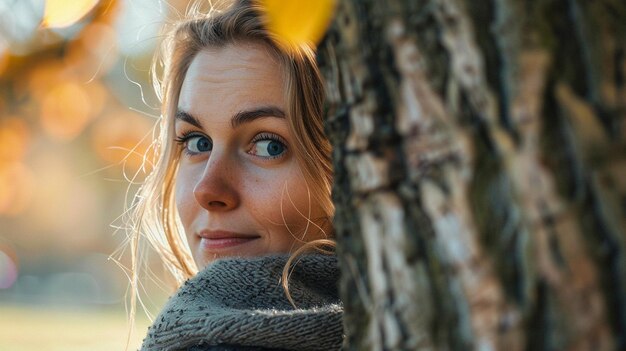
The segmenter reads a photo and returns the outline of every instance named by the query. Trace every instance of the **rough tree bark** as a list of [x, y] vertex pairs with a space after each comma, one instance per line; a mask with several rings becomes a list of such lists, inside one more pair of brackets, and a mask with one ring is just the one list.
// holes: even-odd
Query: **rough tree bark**
[[341, 291], [346, 310], [346, 350], [375, 350], [626, 350], [626, 3], [622, 0], [489, 0], [340, 0], [334, 23], [319, 49], [319, 60], [327, 85], [328, 107], [327, 132], [334, 146], [336, 225], [340, 260], [343, 273]]

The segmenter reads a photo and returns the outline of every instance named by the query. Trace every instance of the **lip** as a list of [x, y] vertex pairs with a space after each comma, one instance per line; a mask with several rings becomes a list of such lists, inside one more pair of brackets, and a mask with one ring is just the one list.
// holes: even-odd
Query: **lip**
[[245, 244], [260, 238], [260, 236], [251, 234], [245, 234], [220, 230], [205, 230], [198, 233], [198, 237], [200, 238], [200, 246], [205, 250], [210, 250], [212, 251], [222, 249], [226, 249]]

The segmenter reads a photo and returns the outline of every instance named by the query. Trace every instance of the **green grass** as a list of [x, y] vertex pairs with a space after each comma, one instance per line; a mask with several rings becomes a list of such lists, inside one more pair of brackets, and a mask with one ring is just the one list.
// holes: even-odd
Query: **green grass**
[[[53, 351], [113, 351], [125, 349], [129, 325], [124, 311], [113, 309], [108, 310], [102, 309], [79, 310], [73, 309], [49, 308], [38, 306], [8, 306], [0, 305], [0, 351], [38, 351], [42, 350]], [[137, 319], [128, 350], [137, 350], [147, 330], [149, 323], [146, 317]]]

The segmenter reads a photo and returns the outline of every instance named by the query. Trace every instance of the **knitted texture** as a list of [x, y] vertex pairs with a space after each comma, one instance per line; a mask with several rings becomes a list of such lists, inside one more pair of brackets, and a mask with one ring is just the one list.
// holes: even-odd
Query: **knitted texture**
[[297, 308], [290, 304], [280, 281], [288, 256], [281, 255], [252, 258], [232, 258], [215, 261], [183, 285], [169, 300], [150, 328], [142, 346], [141, 351], [192, 350], [252, 350], [273, 349], [296, 350], [339, 350], [342, 342], [342, 306], [338, 297], [337, 284], [339, 276], [336, 257], [324, 255], [304, 255], [290, 269], [289, 290]]

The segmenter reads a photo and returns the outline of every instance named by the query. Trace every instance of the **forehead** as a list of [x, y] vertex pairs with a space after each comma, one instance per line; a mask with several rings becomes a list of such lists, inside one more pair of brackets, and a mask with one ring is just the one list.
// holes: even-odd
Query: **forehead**
[[221, 47], [205, 48], [196, 54], [188, 70], [187, 75], [194, 74], [207, 77], [219, 77], [227, 74], [231, 74], [235, 76], [247, 77], [252, 74], [275, 73], [279, 73], [280, 69], [280, 65], [278, 60], [273, 54], [271, 49], [264, 44], [252, 42], [238, 42]]
[[254, 43], [238, 43], [219, 48], [211, 48], [200, 51], [191, 62], [184, 79], [179, 98], [179, 109], [193, 111], [200, 105], [214, 104], [213, 108], [218, 107], [225, 107], [229, 104], [237, 104], [272, 103], [282, 105], [284, 88], [282, 68], [278, 60], [265, 45]]

